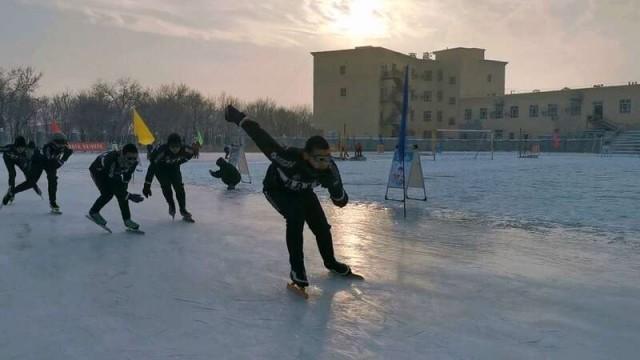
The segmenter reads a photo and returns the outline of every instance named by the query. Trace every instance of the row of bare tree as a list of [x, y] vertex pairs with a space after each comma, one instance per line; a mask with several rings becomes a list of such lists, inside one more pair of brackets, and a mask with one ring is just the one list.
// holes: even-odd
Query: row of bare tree
[[43, 75], [30, 67], [19, 67], [8, 70], [0, 69], [0, 132], [4, 132], [5, 138], [23, 135], [31, 139], [37, 139], [48, 136], [51, 131], [51, 122], [55, 120], [62, 130], [75, 141], [91, 141], [122, 142], [131, 138], [131, 120], [133, 107], [139, 112], [158, 139], [162, 140], [171, 132], [178, 132], [188, 141], [193, 140], [200, 131], [206, 145], [220, 145], [233, 139], [238, 130], [224, 121], [223, 111], [227, 104], [233, 104], [259, 120], [264, 128], [276, 137], [306, 137], [320, 132], [311, 125], [312, 113], [308, 106], [288, 107], [278, 106], [272, 99], [263, 99], [246, 103], [225, 94], [214, 98], [206, 97], [196, 90], [182, 84], [163, 85], [156, 89], [146, 88], [136, 81], [128, 78], [119, 79], [113, 82], [97, 81], [90, 88], [72, 92], [65, 91], [52, 96], [37, 96], [36, 91]]

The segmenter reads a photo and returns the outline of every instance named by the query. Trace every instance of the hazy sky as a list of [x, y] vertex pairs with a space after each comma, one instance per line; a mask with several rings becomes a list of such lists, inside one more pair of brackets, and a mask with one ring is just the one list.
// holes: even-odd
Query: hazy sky
[[458, 46], [487, 48], [487, 58], [507, 61], [507, 88], [516, 90], [547, 89], [640, 81], [640, 41], [640, 0], [265, 0], [0, 0], [0, 67], [31, 65], [44, 72], [41, 93], [50, 93], [60, 90], [87, 87], [98, 78], [110, 80], [125, 76], [132, 77], [149, 86], [174, 82], [183, 82], [209, 95], [216, 95], [223, 91], [247, 100], [268, 96], [283, 104], [312, 104], [312, 58], [309, 52], [353, 47], [359, 45], [377, 45], [407, 53], [429, 51]]

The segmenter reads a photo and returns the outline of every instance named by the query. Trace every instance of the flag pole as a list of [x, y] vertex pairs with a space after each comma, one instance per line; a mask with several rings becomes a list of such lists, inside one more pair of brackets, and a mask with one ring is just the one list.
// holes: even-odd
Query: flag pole
[[405, 171], [406, 173], [405, 164], [406, 134], [407, 115], [408, 109], [408, 93], [409, 85], [408, 87], [409, 77], [409, 64], [405, 68], [403, 94], [402, 116], [401, 119], [400, 136], [399, 147], [400, 157], [403, 173], [403, 211], [405, 219], [407, 214], [406, 204], [407, 192]]

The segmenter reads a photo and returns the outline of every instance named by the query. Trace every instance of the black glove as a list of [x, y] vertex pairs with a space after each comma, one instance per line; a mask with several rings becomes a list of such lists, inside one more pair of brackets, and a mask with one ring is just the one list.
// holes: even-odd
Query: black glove
[[138, 203], [142, 202], [145, 199], [139, 194], [135, 194], [129, 193], [127, 197], [127, 199], [133, 202]]
[[239, 125], [240, 123], [246, 116], [247, 115], [242, 112], [241, 112], [232, 105], [228, 105], [225, 111], [225, 120], [229, 122], [236, 123], [234, 124]]
[[147, 198], [151, 196], [152, 196], [151, 185], [152, 184], [146, 183], [145, 183], [143, 187], [143, 191], [142, 192], [146, 199]]
[[328, 189], [330, 196], [332, 201], [336, 206], [343, 207], [348, 203], [348, 196], [346, 192], [343, 187], [342, 181], [336, 164], [332, 161], [329, 169], [320, 172], [319, 177], [319, 181], [322, 187], [324, 187]]

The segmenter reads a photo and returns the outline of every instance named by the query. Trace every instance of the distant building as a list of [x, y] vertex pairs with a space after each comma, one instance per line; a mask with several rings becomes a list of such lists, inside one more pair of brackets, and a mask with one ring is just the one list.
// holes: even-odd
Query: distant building
[[583, 89], [566, 89], [558, 91], [505, 95], [505, 69], [507, 62], [484, 59], [484, 49], [472, 48], [455, 48], [428, 53], [408, 55], [380, 47], [365, 46], [344, 50], [314, 52], [314, 125], [324, 130], [328, 136], [340, 134], [346, 125], [348, 136], [397, 136], [402, 100], [402, 85], [405, 65], [410, 65], [410, 96], [408, 130], [410, 136], [431, 139], [434, 129], [493, 129], [498, 137], [516, 137], [521, 128], [530, 137], [549, 136], [558, 130], [562, 135], [578, 136], [592, 129], [625, 128], [640, 127], [640, 86], [633, 82], [626, 86], [598, 87]]

